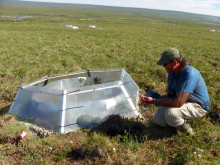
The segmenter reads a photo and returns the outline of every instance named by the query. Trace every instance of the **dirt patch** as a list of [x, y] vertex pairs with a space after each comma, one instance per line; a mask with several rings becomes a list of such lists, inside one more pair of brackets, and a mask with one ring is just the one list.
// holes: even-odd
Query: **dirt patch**
[[113, 137], [119, 135], [124, 135], [129, 134], [129, 136], [137, 137], [140, 141], [145, 135], [144, 133], [147, 128], [146, 123], [147, 125], [147, 121], [144, 118], [139, 116], [135, 117], [127, 117], [125, 118], [118, 115], [112, 115], [108, 117], [106, 121], [99, 125], [93, 128], [92, 128], [91, 132], [99, 131], [104, 133], [111, 137]]
[[210, 122], [213, 124], [217, 124], [220, 123], [220, 110], [215, 110], [217, 111], [211, 111], [207, 114], [207, 118], [208, 116], [210, 118]]
[[0, 140], [1, 138], [0, 143], [3, 144], [9, 143], [14, 144], [16, 144], [17, 145], [21, 139], [21, 137], [19, 137], [19, 136], [15, 138], [13, 137], [8, 136], [3, 138], [2, 139], [0, 134]]
[[10, 108], [11, 104], [7, 105], [3, 104], [4, 105], [0, 105], [0, 107], [4, 107], [2, 108], [0, 108], [0, 114], [1, 116], [7, 114]]

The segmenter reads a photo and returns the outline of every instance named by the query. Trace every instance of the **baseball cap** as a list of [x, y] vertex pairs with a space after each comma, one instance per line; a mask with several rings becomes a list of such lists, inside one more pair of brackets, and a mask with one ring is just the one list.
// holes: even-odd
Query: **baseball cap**
[[180, 57], [179, 51], [177, 49], [173, 48], [170, 48], [166, 50], [161, 54], [161, 57], [159, 61], [156, 63], [159, 65], [164, 65], [162, 64], [166, 63], [166, 61], [170, 61]]

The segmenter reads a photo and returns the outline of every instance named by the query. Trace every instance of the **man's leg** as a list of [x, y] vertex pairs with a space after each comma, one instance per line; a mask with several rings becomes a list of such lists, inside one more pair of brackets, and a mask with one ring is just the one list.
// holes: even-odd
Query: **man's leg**
[[185, 123], [185, 120], [188, 119], [194, 119], [199, 118], [203, 116], [207, 113], [199, 104], [195, 103], [185, 103], [182, 107], [178, 108], [174, 107], [170, 107], [165, 110], [165, 118], [168, 125], [178, 128], [178, 127], [184, 131], [187, 131], [190, 135], [194, 134], [192, 129], [190, 125], [187, 123]]
[[161, 109], [160, 107], [156, 113], [153, 118], [153, 122], [156, 124], [164, 127], [168, 125], [165, 118], [165, 112], [166, 108], [169, 108], [167, 107], [161, 107]]

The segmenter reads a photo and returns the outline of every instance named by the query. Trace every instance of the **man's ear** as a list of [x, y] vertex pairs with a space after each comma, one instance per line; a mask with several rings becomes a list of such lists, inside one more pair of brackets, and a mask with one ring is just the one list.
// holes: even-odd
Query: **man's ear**
[[175, 66], [176, 66], [178, 62], [175, 60], [173, 62], [174, 67]]

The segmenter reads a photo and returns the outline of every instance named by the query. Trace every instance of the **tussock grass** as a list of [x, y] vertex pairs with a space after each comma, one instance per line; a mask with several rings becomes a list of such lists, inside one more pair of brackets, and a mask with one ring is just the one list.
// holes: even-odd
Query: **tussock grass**
[[[172, 19], [168, 21], [159, 18], [155, 20], [148, 16], [99, 11], [71, 9], [49, 9], [11, 8], [5, 7], [0, 10], [0, 15], [7, 15], [12, 17], [0, 17], [0, 30], [1, 34], [0, 51], [0, 154], [1, 164], [121, 164], [217, 164], [220, 160], [220, 143], [219, 110], [220, 106], [219, 95], [219, 71], [220, 33], [210, 33], [209, 29], [217, 29], [214, 25], [195, 24], [187, 22], [175, 22], [175, 26], [171, 25]], [[138, 85], [143, 94], [144, 89], [152, 89], [164, 95], [167, 86], [166, 73], [162, 67], [155, 65], [161, 54], [168, 47], [174, 47], [180, 50], [184, 57], [188, 58], [191, 65], [200, 71], [207, 85], [212, 105], [212, 112], [201, 119], [189, 121], [197, 134], [191, 137], [170, 127], [163, 128], [152, 124], [152, 117], [158, 108], [153, 106], [141, 107], [140, 112], [146, 121], [138, 121], [116, 117], [101, 125], [93, 128], [87, 128], [63, 135], [58, 134], [42, 138], [35, 135], [25, 126], [20, 124], [16, 118], [6, 115], [20, 85], [37, 79], [46, 75], [71, 72], [89, 68], [113, 68], [124, 67]], [[34, 15], [32, 19], [15, 20], [16, 15]], [[27, 136], [23, 139], [16, 139], [25, 129]], [[78, 30], [67, 28], [63, 25], [79, 26]], [[90, 24], [103, 29], [89, 29]], [[83, 21], [79, 18], [91, 18], [92, 20]]]

